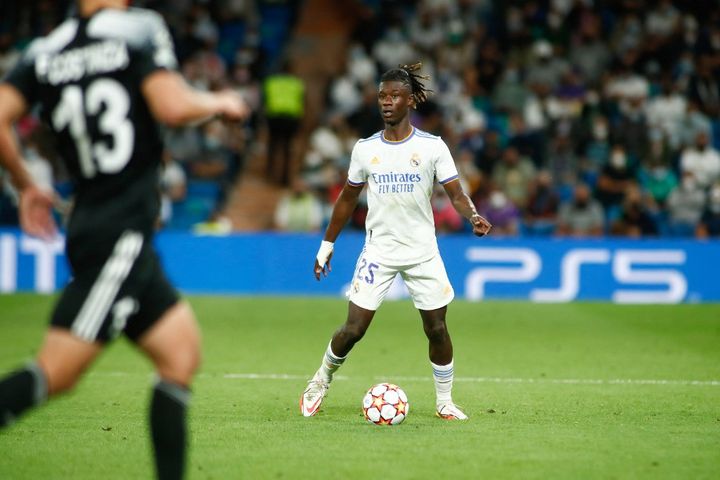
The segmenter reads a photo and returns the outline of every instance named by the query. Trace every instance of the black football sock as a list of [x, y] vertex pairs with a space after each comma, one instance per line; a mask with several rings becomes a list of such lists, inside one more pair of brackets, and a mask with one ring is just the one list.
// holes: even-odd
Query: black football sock
[[183, 477], [185, 462], [186, 440], [186, 412], [191, 392], [183, 386], [166, 381], [160, 379], [154, 387], [150, 410], [150, 423], [157, 475], [160, 480], [179, 479]]
[[44, 402], [47, 397], [47, 381], [44, 373], [36, 363], [31, 363], [26, 367], [11, 374], [0, 380], [0, 428], [6, 427], [13, 423], [15, 419], [19, 416], [26, 410]]

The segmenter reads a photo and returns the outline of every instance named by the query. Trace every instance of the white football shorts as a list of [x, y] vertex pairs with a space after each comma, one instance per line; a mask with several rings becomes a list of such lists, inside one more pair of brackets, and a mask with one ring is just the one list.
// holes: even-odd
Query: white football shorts
[[419, 264], [404, 266], [387, 266], [373, 259], [371, 254], [363, 250], [358, 260], [353, 277], [347, 295], [350, 301], [361, 308], [375, 311], [381, 305], [397, 274], [401, 275], [407, 287], [416, 309], [427, 310], [434, 310], [448, 305], [454, 299], [454, 291], [449, 281], [443, 261], [439, 253], [430, 259]]

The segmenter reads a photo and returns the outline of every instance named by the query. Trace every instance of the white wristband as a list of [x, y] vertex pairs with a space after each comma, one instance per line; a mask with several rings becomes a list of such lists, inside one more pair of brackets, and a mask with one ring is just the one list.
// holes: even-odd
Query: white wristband
[[316, 258], [318, 263], [321, 268], [324, 267], [329, 257], [332, 253], [334, 248], [334, 243], [323, 240], [318, 251]]

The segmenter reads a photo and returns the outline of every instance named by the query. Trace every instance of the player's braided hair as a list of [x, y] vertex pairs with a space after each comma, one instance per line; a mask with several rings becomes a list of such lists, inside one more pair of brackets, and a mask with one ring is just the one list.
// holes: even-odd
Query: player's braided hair
[[391, 69], [385, 72], [381, 77], [381, 82], [388, 81], [399, 81], [409, 86], [413, 97], [417, 105], [427, 101], [428, 93], [433, 91], [426, 88], [421, 80], [428, 80], [430, 75], [421, 75], [415, 72], [419, 71], [422, 67], [422, 62], [417, 63], [408, 65], [401, 65], [397, 68]]

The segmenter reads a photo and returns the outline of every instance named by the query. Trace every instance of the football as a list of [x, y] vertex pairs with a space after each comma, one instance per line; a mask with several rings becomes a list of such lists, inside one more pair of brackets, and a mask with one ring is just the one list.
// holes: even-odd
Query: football
[[396, 385], [389, 383], [381, 383], [371, 387], [364, 396], [362, 404], [363, 413], [368, 422], [378, 425], [398, 425], [404, 421], [409, 411], [409, 404], [407, 396], [403, 390]]

